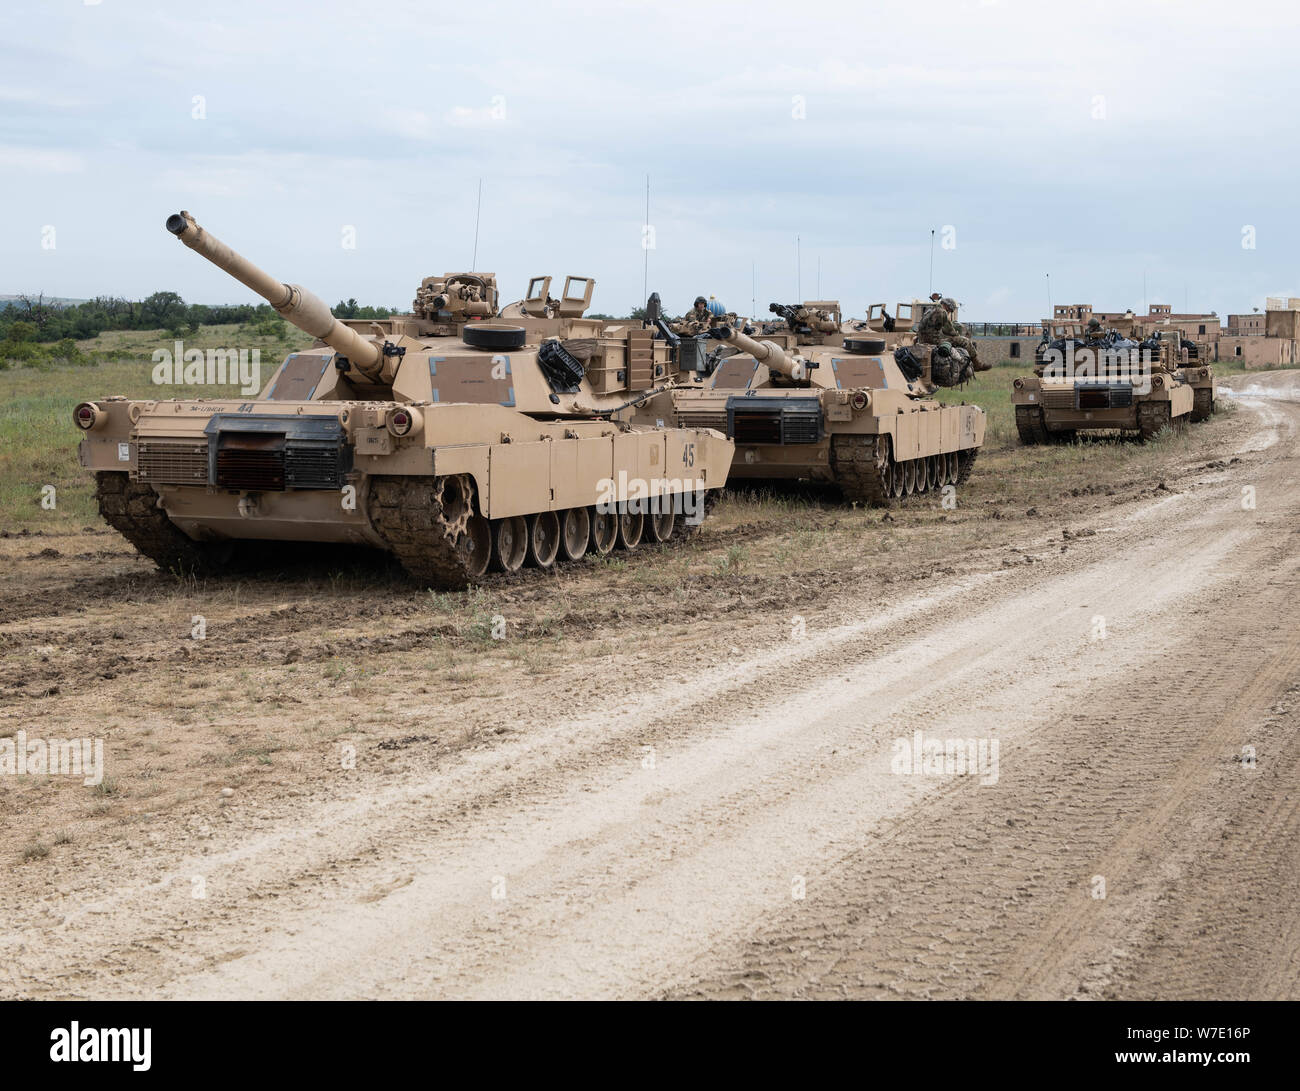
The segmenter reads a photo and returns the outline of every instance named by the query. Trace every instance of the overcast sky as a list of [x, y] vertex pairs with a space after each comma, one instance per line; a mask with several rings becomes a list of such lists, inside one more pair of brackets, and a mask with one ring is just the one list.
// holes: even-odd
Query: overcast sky
[[592, 274], [595, 310], [622, 314], [642, 300], [645, 183], [651, 177], [649, 284], [678, 312], [700, 291], [748, 312], [756, 267], [758, 308], [819, 292], [860, 315], [868, 303], [927, 294], [933, 229], [933, 287], [957, 298], [967, 319], [1039, 319], [1051, 301], [1140, 308], [1145, 300], [1225, 314], [1261, 306], [1267, 294], [1297, 294], [1297, 5], [1277, 3], [1106, 2], [1065, 4], [1011, 0], [885, 3], [478, 3], [336, 2], [5, 0], [0, 17], [0, 293], [140, 296], [165, 288], [202, 303], [253, 298], [163, 231], [165, 216], [180, 208], [268, 271], [325, 297], [407, 307], [422, 276], [469, 268], [474, 250], [476, 189], [483, 179], [477, 268], [497, 272], [505, 300], [519, 297], [530, 274]]

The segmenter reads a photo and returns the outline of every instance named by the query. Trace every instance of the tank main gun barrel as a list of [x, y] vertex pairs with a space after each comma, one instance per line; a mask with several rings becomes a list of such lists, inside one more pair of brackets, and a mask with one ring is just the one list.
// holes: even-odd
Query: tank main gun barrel
[[262, 297], [287, 321], [328, 345], [370, 378], [377, 380], [383, 359], [380, 348], [337, 320], [328, 307], [316, 296], [300, 286], [281, 282], [257, 267], [197, 224], [187, 211], [168, 216], [165, 227], [183, 243]]
[[796, 381], [801, 381], [807, 376], [804, 361], [798, 357], [787, 357], [781, 348], [770, 341], [757, 341], [732, 327], [722, 326], [710, 330], [710, 336], [722, 340], [751, 355], [770, 369]]

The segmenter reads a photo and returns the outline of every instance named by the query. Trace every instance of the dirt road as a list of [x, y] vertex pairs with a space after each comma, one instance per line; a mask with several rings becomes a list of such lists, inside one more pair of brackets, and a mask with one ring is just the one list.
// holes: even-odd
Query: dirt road
[[[407, 687], [400, 706], [407, 736], [381, 748], [320, 739], [321, 760], [287, 776], [279, 792], [239, 788], [230, 798], [86, 845], [55, 874], [10, 868], [0, 992], [25, 996], [282, 998], [409, 997], [1295, 998], [1300, 996], [1300, 610], [1299, 373], [1231, 379], [1244, 392], [1227, 449], [1165, 486], [1066, 523], [1018, 523], [990, 558], [888, 591], [846, 579], [804, 616], [800, 589], [819, 575], [794, 573], [787, 597], [771, 594], [652, 642], [630, 628], [594, 670], [580, 658], [482, 706]], [[969, 742], [987, 760], [973, 775], [908, 769], [919, 731], [925, 740]], [[477, 744], [434, 751], [429, 741], [476, 717], [491, 727]]]

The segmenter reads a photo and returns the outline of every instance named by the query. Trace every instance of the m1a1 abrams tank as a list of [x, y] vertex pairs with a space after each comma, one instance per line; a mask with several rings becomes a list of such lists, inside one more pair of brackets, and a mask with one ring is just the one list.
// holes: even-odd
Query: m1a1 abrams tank
[[1189, 420], [1205, 420], [1214, 410], [1214, 380], [1212, 368], [1199, 359], [1189, 359], [1190, 351], [1179, 331], [1162, 331], [1138, 342], [1118, 330], [1103, 330], [1096, 321], [1083, 328], [1076, 324], [1044, 323], [1044, 337], [1035, 354], [1034, 374], [1013, 380], [1013, 403], [1020, 440], [1027, 445], [1074, 440], [1080, 431], [1114, 430], [1135, 433], [1145, 441], [1166, 429], [1181, 430]]
[[[838, 304], [789, 307], [777, 304], [772, 310], [784, 314], [785, 324], [755, 338], [731, 327], [715, 328], [698, 338], [678, 338], [660, 321], [660, 331], [678, 356], [681, 374], [674, 388], [641, 402], [633, 419], [674, 420], [680, 428], [714, 428], [736, 441], [730, 480], [803, 479], [836, 484], [847, 499], [876, 505], [967, 480], [985, 433], [985, 413], [976, 405], [945, 406], [930, 396], [935, 388], [927, 380], [928, 353], [906, 359], [910, 375], [879, 338], [842, 333]], [[653, 296], [648, 311], [652, 323], [656, 318]]]
[[667, 378], [668, 350], [643, 329], [611, 329], [582, 315], [592, 295], [590, 278], [572, 278], [546, 318], [550, 278], [538, 278], [520, 317], [509, 323], [495, 322], [497, 288], [493, 274], [461, 273], [425, 279], [411, 315], [341, 323], [318, 298], [260, 271], [182, 212], [167, 219], [168, 231], [271, 303], [280, 315], [318, 339], [310, 348], [288, 355], [257, 398], [137, 401], [115, 397], [76, 406], [82, 464], [96, 472], [99, 508], [109, 523], [162, 567], [212, 571], [228, 560], [232, 543], [273, 540], [363, 544], [392, 552], [412, 577], [436, 587], [460, 588], [494, 568], [513, 572], [527, 562], [540, 567], [691, 533], [711, 492], [723, 488], [733, 452], [730, 440], [707, 429], [628, 425], [612, 416], [640, 391], [652, 391]]

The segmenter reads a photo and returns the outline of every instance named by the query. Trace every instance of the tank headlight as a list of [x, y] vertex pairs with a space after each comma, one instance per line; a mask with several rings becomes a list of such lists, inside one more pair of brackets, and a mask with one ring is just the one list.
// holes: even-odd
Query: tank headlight
[[857, 411], [861, 411], [866, 409], [870, 401], [870, 397], [867, 392], [858, 390], [851, 395], [850, 403], [853, 409]]
[[1023, 389], [1024, 385], [1023, 379], [1022, 378], [1015, 379], [1013, 384], [1014, 388], [1018, 390]]
[[101, 426], [108, 417], [105, 413], [92, 403], [83, 402], [74, 409], [74, 420], [78, 427], [87, 431], [93, 430]]
[[392, 435], [399, 438], [418, 434], [422, 428], [422, 416], [418, 410], [407, 406], [398, 406], [389, 410], [386, 415], [386, 427]]
[[1161, 376], [1157, 375], [1152, 377], [1152, 385], [1153, 389], [1161, 389], [1163, 386], [1163, 380]]

